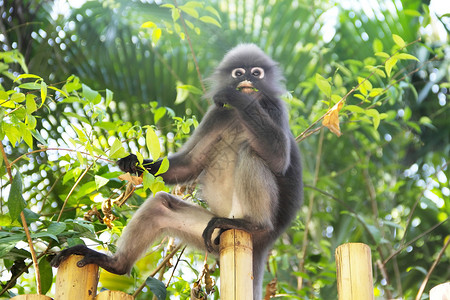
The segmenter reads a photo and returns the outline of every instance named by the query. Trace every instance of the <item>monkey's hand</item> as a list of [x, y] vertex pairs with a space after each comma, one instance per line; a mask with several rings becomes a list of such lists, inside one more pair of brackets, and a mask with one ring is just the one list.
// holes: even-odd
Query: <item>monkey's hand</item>
[[[141, 175], [144, 171], [144, 170], [140, 165], [139, 167], [139, 162], [136, 155], [132, 154], [129, 155], [121, 159], [116, 163], [123, 172], [128, 172], [132, 174], [136, 174]], [[142, 166], [150, 173], [154, 175], [158, 171], [161, 164], [161, 161], [154, 161], [150, 159], [144, 159]]]
[[[229, 229], [234, 229], [243, 230], [252, 234], [255, 233], [265, 231], [266, 229], [264, 226], [256, 225], [255, 224], [243, 219], [232, 219], [228, 218], [214, 217], [209, 221], [207, 226], [204, 230], [202, 235], [206, 247], [209, 252], [214, 252], [219, 244], [220, 240], [220, 234]], [[220, 230], [219, 236], [212, 241], [212, 237], [213, 233], [216, 228]]]
[[62, 251], [55, 256], [50, 263], [53, 267], [58, 268], [62, 262], [69, 258], [69, 256], [74, 255], [80, 255], [85, 256], [77, 262], [77, 266], [81, 268], [89, 264], [96, 264], [106, 270], [112, 273], [120, 275], [125, 274], [127, 271], [125, 267], [118, 267], [116, 266], [114, 258], [108, 256], [104, 254], [88, 248], [84, 245], [81, 244], [68, 248]]
[[229, 105], [238, 109], [243, 109], [252, 103], [252, 98], [246, 94], [232, 87], [228, 87], [223, 89], [214, 95], [213, 99], [216, 105], [220, 107], [225, 107]]

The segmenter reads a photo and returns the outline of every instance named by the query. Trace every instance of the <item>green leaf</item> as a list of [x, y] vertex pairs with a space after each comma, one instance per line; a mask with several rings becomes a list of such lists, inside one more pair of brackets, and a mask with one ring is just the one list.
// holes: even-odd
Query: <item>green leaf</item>
[[144, 160], [144, 159], [141, 153], [140, 152], [136, 152], [136, 154], [139, 164], [142, 165]]
[[157, 26], [154, 22], [148, 21], [146, 22], [144, 22], [141, 26], [141, 28], [157, 28]]
[[99, 190], [102, 186], [106, 185], [109, 181], [110, 180], [101, 176], [95, 175], [94, 178], [95, 178], [95, 182], [97, 190]]
[[29, 83], [24, 83], [19, 85], [18, 87], [22, 89], [39, 90], [41, 88], [41, 84], [40, 84], [36, 82], [27, 82]]
[[179, 7], [180, 10], [194, 18], [197, 19], [199, 18], [199, 15], [196, 9], [191, 7], [186, 6], [188, 5], [184, 5]]
[[160, 156], [161, 152], [161, 148], [158, 136], [157, 137], [156, 133], [151, 126], [144, 126], [144, 128], [147, 128], [146, 137], [146, 145], [149, 152], [150, 153], [153, 160], [157, 160]]
[[36, 119], [33, 115], [29, 114], [26, 115], [25, 123], [27, 126], [27, 128], [28, 130], [35, 129], [36, 125]]
[[150, 189], [153, 194], [156, 194], [157, 192], [164, 191], [165, 187], [164, 181], [163, 181], [162, 177], [158, 176], [159, 177], [155, 177], [155, 179], [153, 183], [151, 184]]
[[203, 16], [202, 18], [201, 16], [199, 20], [203, 22], [208, 24], [212, 24], [220, 28], [221, 28], [221, 24], [215, 19], [209, 16]]
[[96, 91], [92, 89], [88, 86], [84, 84], [82, 84], [82, 92], [84, 97], [90, 102], [94, 104], [96, 104], [100, 103], [101, 99], [101, 94]]
[[47, 257], [43, 256], [38, 263], [40, 276], [41, 286], [41, 291], [44, 296], [48, 291], [49, 291], [53, 281], [53, 277], [52, 268], [49, 261], [48, 262]]
[[18, 129], [13, 124], [7, 123], [3, 123], [2, 126], [4, 128], [2, 128], [4, 132], [9, 140], [12, 146], [15, 147], [18, 142], [20, 141], [21, 137], [21, 135]]
[[47, 229], [47, 232], [54, 235], [59, 235], [57, 234], [63, 233], [66, 228], [66, 224], [63, 222], [52, 222]]
[[179, 81], [177, 84], [177, 89], [176, 87], [177, 94], [175, 102], [175, 104], [180, 104], [184, 102], [187, 98], [189, 94], [189, 90], [187, 89], [187, 85], [182, 85]]
[[32, 94], [28, 94], [26, 97], [26, 110], [28, 114], [31, 114], [37, 110], [37, 106], [35, 100], [36, 96]]
[[143, 174], [143, 186], [144, 190], [150, 189], [151, 185], [155, 182], [155, 176], [150, 173], [146, 171]]
[[390, 56], [388, 53], [384, 52], [378, 52], [376, 53], [375, 54], [375, 55], [381, 57], [385, 58], [389, 58]]
[[88, 142], [88, 138], [84, 132], [75, 125], [76, 124], [70, 123], [71, 126], [77, 134], [77, 136], [81, 143], [86, 143]]
[[375, 97], [381, 95], [384, 91], [384, 89], [382, 88], [374, 88], [370, 91], [369, 96], [370, 97]]
[[211, 13], [219, 20], [221, 20], [219, 12], [213, 7], [212, 6], [208, 6], [204, 9], [207, 11]]
[[404, 48], [406, 45], [405, 41], [398, 35], [394, 34], [393, 33], [392, 37], [394, 41], [400, 48]]
[[28, 147], [32, 149], [33, 147], [33, 138], [30, 129], [24, 123], [20, 123], [18, 124], [20, 135], [21, 133], [21, 137], [28, 146]]
[[177, 88], [183, 89], [188, 91], [193, 94], [199, 95], [203, 94], [203, 91], [200, 89], [192, 85], [177, 85]]
[[10, 100], [0, 100], [0, 105], [1, 107], [10, 108], [15, 108], [16, 106], [14, 102]]
[[157, 108], [154, 112], [154, 123], [156, 124], [166, 113], [167, 109], [164, 107], [161, 107]]
[[40, 89], [41, 93], [41, 105], [40, 105], [41, 107], [44, 103], [46, 99], [47, 95], [47, 84], [43, 81], [42, 80]]
[[396, 59], [403, 60], [401, 59], [406, 60], [414, 60], [419, 61], [419, 59], [412, 55], [407, 53], [399, 53], [401, 54], [397, 54], [394, 56]]
[[367, 111], [366, 109], [366, 114], [371, 117], [372, 117], [374, 129], [376, 130], [378, 127], [380, 123], [380, 116], [379, 112], [375, 109], [368, 109]]
[[430, 118], [426, 116], [422, 116], [419, 121], [419, 124], [425, 125], [428, 124], [432, 124], [432, 122]]
[[21, 93], [14, 93], [13, 95], [12, 93], [10, 100], [16, 102], [14, 103], [19, 103], [24, 101], [26, 99], [25, 94]]
[[372, 46], [375, 53], [378, 53], [383, 51], [383, 43], [377, 38], [375, 38], [373, 42], [373, 45]]
[[161, 163], [159, 170], [155, 173], [155, 176], [157, 176], [157, 175], [165, 173], [169, 168], [169, 161], [167, 157], [164, 157], [164, 158]]
[[48, 88], [58, 92], [62, 94], [63, 96], [67, 98], [68, 96], [68, 94], [64, 91], [58, 88], [52, 86], [48, 86]]
[[11, 218], [11, 220], [17, 220], [20, 214], [26, 206], [26, 203], [22, 195], [23, 191], [22, 184], [22, 180], [20, 172], [17, 171], [15, 176], [14, 177], [10, 188], [7, 205], [9, 210], [9, 214]]
[[167, 291], [164, 283], [152, 277], [148, 277], [146, 280], [146, 284], [157, 298], [159, 300], [164, 300], [166, 299]]
[[344, 105], [344, 110], [346, 110], [357, 113], [365, 113], [365, 111], [362, 107], [355, 105], [346, 105], [345, 107]]
[[385, 64], [385, 70], [388, 77], [390, 77], [392, 69], [396, 64], [398, 60], [394, 57], [393, 57], [389, 59], [388, 59]]
[[172, 8], [171, 11], [172, 18], [173, 22], [176, 22], [179, 18], [180, 17], [180, 13], [178, 9], [176, 8]]
[[162, 34], [162, 30], [159, 28], [157, 28], [153, 30], [151, 35], [151, 39], [153, 44], [156, 45], [160, 39], [160, 38]]
[[404, 109], [404, 112], [403, 117], [404, 121], [409, 121], [412, 115], [412, 111], [407, 105]]
[[113, 92], [111, 90], [107, 89], [106, 90], [106, 98], [105, 103], [106, 101], [105, 106], [108, 107], [109, 107], [110, 104], [113, 99]]
[[319, 74], [317, 73], [315, 76], [315, 80], [316, 84], [319, 88], [327, 97], [331, 96], [331, 86], [328, 80], [323, 77]]
[[124, 148], [121, 142], [116, 138], [113, 143], [110, 149], [109, 159], [115, 159], [122, 158], [128, 155], [128, 153]]
[[14, 81], [15, 82], [21, 79], [28, 78], [38, 79], [42, 80], [43, 79], [39, 76], [32, 74], [22, 74], [18, 76], [17, 76]]

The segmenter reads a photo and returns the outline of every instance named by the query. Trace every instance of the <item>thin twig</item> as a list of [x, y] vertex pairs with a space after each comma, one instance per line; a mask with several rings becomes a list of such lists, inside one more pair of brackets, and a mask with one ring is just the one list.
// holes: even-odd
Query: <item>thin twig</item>
[[57, 219], [56, 222], [59, 222], [60, 220], [65, 207], [70, 197], [76, 188], [87, 173], [91, 168], [94, 165], [92, 164], [88, 166], [87, 167], [84, 171], [79, 177], [71, 189], [66, 197]]
[[[179, 244], [172, 252], [167, 255], [164, 259], [155, 269], [149, 276], [150, 277], [152, 277], [156, 275], [166, 264], [177, 252], [183, 245], [184, 244]], [[138, 289], [134, 292], [132, 296], [135, 297], [141, 292], [146, 285], [146, 281], [144, 281]]]
[[[39, 268], [36, 256], [36, 253], [34, 249], [33, 244], [29, 230], [23, 210], [20, 213], [21, 222], [24, 229], [32, 258], [33, 264], [35, 269], [36, 281], [37, 292], [40, 296], [41, 292], [41, 288], [40, 275]], [[0, 150], [4, 159], [4, 161], [8, 174], [11, 185], [13, 181], [13, 179], [11, 171], [11, 165], [8, 160], [2, 143], [0, 143]], [[17, 172], [19, 172], [18, 169]]]
[[428, 272], [420, 287], [415, 299], [416, 300], [420, 300], [426, 286], [430, 278], [431, 274], [434, 270], [437, 265], [441, 259], [445, 251], [450, 244], [450, 237], [446, 242], [433, 263]]
[[[23, 154], [15, 159], [15, 160], [11, 162], [11, 166], [15, 164], [21, 159], [25, 156], [41, 152], [52, 151], [61, 151], [74, 152], [78, 152], [85, 155], [90, 156], [91, 154], [89, 153], [73, 149], [65, 148], [41, 148], [43, 149], [34, 150]], [[97, 160], [102, 160], [111, 163], [115, 163], [115, 162], [106, 158], [99, 156], [92, 156]]]

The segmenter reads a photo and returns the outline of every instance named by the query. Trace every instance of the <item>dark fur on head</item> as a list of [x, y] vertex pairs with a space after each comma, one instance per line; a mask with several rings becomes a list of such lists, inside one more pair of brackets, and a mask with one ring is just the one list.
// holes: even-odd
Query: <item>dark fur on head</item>
[[206, 81], [208, 87], [208, 91], [205, 96], [210, 99], [218, 92], [225, 87], [230, 86], [232, 81], [231, 72], [234, 69], [240, 67], [262, 67], [265, 71], [265, 77], [256, 84], [255, 87], [264, 92], [277, 97], [285, 93], [284, 78], [278, 66], [278, 63], [274, 61], [261, 50], [257, 45], [249, 43], [244, 44], [240, 44], [229, 51], [224, 57], [214, 72]]

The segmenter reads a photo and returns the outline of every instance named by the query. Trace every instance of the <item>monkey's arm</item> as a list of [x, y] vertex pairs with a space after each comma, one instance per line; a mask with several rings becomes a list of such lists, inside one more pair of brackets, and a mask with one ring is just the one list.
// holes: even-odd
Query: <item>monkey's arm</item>
[[[215, 103], [219, 106], [224, 103], [232, 106], [236, 111], [249, 136], [249, 142], [252, 148], [268, 165], [271, 170], [276, 174], [284, 174], [290, 164], [290, 149], [291, 145], [290, 136], [291, 136], [286, 113], [281, 101], [277, 98], [272, 99], [267, 95], [263, 95], [261, 99], [256, 99], [249, 95], [232, 88], [226, 88], [214, 96]], [[267, 109], [262, 108], [263, 103]], [[221, 109], [226, 111], [226, 108]]]
[[[201, 172], [208, 163], [207, 158], [214, 147], [222, 132], [222, 129], [229, 120], [232, 114], [228, 113], [224, 114], [220, 112], [213, 106], [207, 113], [192, 135], [179, 151], [169, 156], [169, 168], [165, 173], [161, 175], [165, 182], [169, 184], [174, 184], [188, 182], [194, 180]], [[138, 162], [137, 157], [133, 154], [121, 159], [117, 163], [120, 169], [125, 172], [142, 174], [143, 170], [137, 166]], [[154, 161], [150, 159], [145, 159], [142, 164], [151, 174], [155, 174], [159, 170], [162, 160]]]

